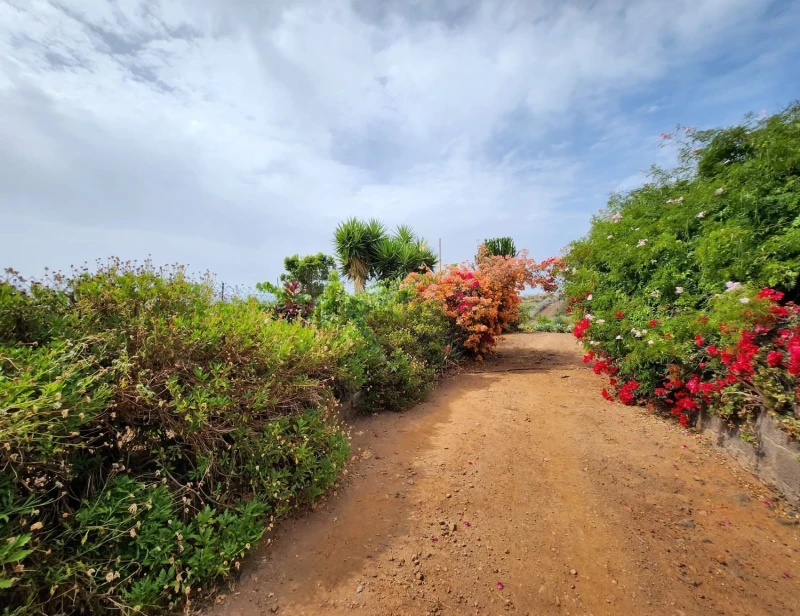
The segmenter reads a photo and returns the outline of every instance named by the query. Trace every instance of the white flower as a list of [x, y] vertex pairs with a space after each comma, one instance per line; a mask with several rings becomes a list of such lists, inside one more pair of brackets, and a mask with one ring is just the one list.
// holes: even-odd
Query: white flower
[[612, 221], [616, 223], [617, 223], [622, 219], [622, 215], [619, 213], [615, 213], [611, 218]]
[[593, 297], [593, 295], [592, 294], [588, 294], [586, 298], [587, 301], [591, 301]]
[[655, 342], [651, 339], [649, 340], [648, 341], [648, 345], [652, 346], [654, 343]]
[[592, 321], [595, 319], [594, 315], [587, 313], [584, 318], [589, 321], [591, 322]]
[[716, 190], [715, 191], [715, 195], [717, 195], [718, 196], [723, 194], [725, 188], [721, 187]]
[[648, 240], [646, 239], [640, 239], [637, 244], [637, 247], [644, 247], [647, 243]]
[[699, 218], [704, 218], [706, 214], [706, 212], [704, 211], [700, 211], [702, 212], [698, 213], [696, 217]]
[[656, 298], [660, 297], [660, 292], [659, 290], [655, 290], [650, 293], [650, 296]]
[[684, 288], [679, 286], [675, 288], [675, 290], [677, 294], [681, 294], [684, 292]]
[[114, 572], [109, 572], [105, 577], [106, 581], [109, 583], [113, 582], [114, 578], [115, 580]]
[[134, 514], [136, 514], [138, 508], [136, 503], [133, 503], [128, 509], [129, 513]]
[[741, 303], [746, 304], [750, 302], [749, 298], [745, 297], [744, 297], [739, 300]]
[[597, 319], [596, 322], [598, 324], [604, 324], [605, 322], [605, 320], [603, 319]]
[[621, 340], [623, 339], [622, 335], [617, 335], [616, 338], [617, 340]]
[[30, 526], [30, 530], [33, 531], [39, 530], [43, 528], [43, 523], [41, 522], [36, 522]]
[[609, 240], [613, 239], [613, 234], [612, 236], [611, 234], [607, 236], [608, 241]]
[[685, 197], [681, 196], [673, 201], [675, 202], [674, 203], [682, 203], [684, 202], [684, 198]]
[[577, 270], [574, 266], [571, 271], [571, 272], [573, 275], [577, 273]]
[[668, 204], [672, 204], [675, 202], [671, 199], [669, 199], [665, 202]]
[[737, 282], [730, 281], [726, 282], [726, 292], [730, 292], [740, 288], [742, 286], [740, 282]]

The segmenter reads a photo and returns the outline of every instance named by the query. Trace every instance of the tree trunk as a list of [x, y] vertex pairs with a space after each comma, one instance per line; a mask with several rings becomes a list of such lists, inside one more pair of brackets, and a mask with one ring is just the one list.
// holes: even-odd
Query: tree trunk
[[356, 294], [365, 292], [365, 282], [363, 278], [359, 277], [354, 277], [354, 288]]

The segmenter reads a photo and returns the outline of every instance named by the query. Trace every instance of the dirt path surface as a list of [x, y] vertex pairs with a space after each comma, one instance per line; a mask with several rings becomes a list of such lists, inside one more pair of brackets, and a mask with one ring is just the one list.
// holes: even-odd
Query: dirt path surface
[[774, 495], [696, 437], [642, 410], [603, 402], [598, 393], [603, 381], [584, 366], [572, 337], [561, 334], [516, 334], [505, 339], [497, 356], [468, 372], [449, 377], [426, 402], [403, 414], [387, 414], [356, 420], [353, 429], [354, 462], [341, 489], [315, 511], [281, 526], [271, 546], [263, 546], [246, 565], [240, 581], [208, 612], [211, 616], [344, 614], [363, 615], [489, 614], [696, 615], [800, 615], [800, 527], [778, 519], [774, 512]]

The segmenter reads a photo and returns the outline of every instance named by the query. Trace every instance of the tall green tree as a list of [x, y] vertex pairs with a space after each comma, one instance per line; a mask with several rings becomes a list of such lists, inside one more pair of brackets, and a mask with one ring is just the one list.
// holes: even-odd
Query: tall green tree
[[373, 219], [365, 222], [351, 217], [339, 225], [335, 233], [334, 242], [342, 273], [353, 282], [357, 293], [363, 292], [366, 282], [370, 279], [385, 280], [401, 278], [411, 272], [434, 267], [437, 261], [436, 255], [428, 246], [424, 239], [418, 237], [409, 226], [399, 225], [393, 234], [388, 235], [384, 225]]
[[514, 257], [518, 255], [514, 240], [510, 237], [498, 237], [484, 240], [483, 244], [486, 248], [490, 256], [499, 256]]
[[300, 283], [302, 292], [310, 296], [313, 301], [322, 293], [331, 271], [337, 266], [333, 257], [320, 252], [314, 255], [301, 256], [297, 254], [291, 256], [287, 256], [284, 260], [285, 273], [281, 274], [280, 278], [282, 282], [289, 283], [296, 281]]
[[385, 225], [374, 219], [364, 222], [352, 217], [338, 225], [335, 232], [334, 239], [335, 250], [340, 263], [342, 274], [353, 282], [356, 293], [360, 293], [364, 291], [366, 283], [374, 271], [378, 246], [386, 237]]
[[393, 235], [382, 240], [378, 246], [375, 262], [374, 276], [381, 280], [403, 278], [411, 272], [429, 269], [433, 269], [437, 262], [437, 258], [435, 254], [428, 246], [424, 239], [417, 237], [410, 227], [401, 224]]

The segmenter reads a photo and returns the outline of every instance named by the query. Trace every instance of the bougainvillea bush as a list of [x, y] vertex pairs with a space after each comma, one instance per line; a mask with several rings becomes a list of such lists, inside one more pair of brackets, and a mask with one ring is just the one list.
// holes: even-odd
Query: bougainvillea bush
[[217, 578], [238, 567], [241, 559], [281, 515], [314, 502], [334, 483], [348, 453], [347, 437], [326, 411], [333, 405], [332, 382], [348, 379], [342, 359], [354, 344], [336, 331], [271, 318], [258, 300], [216, 302], [210, 280], [189, 278], [181, 268], [163, 269], [113, 262], [94, 272], [80, 271], [32, 284], [11, 273], [0, 286], [0, 600], [7, 614], [150, 613], [187, 603], [209, 591]]
[[519, 318], [520, 293], [528, 286], [540, 286], [547, 291], [555, 289], [555, 280], [551, 272], [556, 260], [552, 259], [539, 263], [528, 257], [527, 251], [522, 251], [516, 256], [491, 256], [485, 247], [481, 247], [475, 263], [450, 266], [437, 273], [411, 274], [404, 283], [405, 287], [412, 288], [421, 300], [432, 301], [440, 305], [452, 324], [459, 343], [480, 360], [495, 347], [498, 336]]
[[771, 117], [748, 117], [742, 124], [725, 129], [701, 131], [688, 127], [661, 137], [680, 144], [680, 166], [671, 170], [652, 168], [644, 185], [628, 194], [611, 195], [607, 209], [594, 219], [589, 235], [571, 245], [564, 259], [565, 292], [576, 321], [573, 334], [584, 342], [595, 371], [609, 375], [611, 382], [603, 395], [627, 403], [647, 402], [676, 414], [684, 424], [692, 423], [702, 408], [734, 419], [752, 419], [761, 408], [774, 412], [789, 431], [798, 435], [797, 349], [800, 283], [800, 104]]

